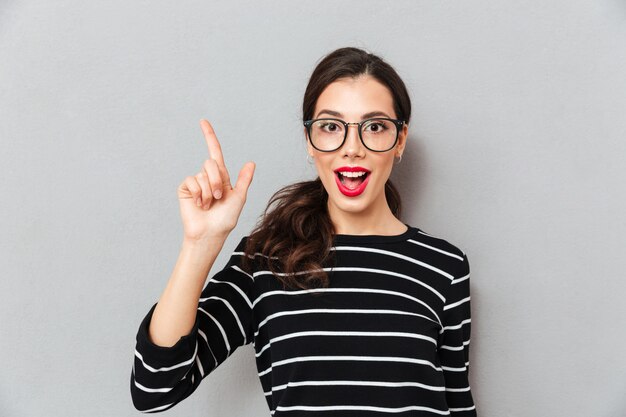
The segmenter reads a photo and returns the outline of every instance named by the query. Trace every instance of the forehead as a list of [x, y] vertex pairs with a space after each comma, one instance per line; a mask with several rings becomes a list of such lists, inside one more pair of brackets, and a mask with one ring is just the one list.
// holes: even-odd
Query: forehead
[[374, 111], [379, 111], [387, 113], [391, 117], [395, 117], [393, 98], [389, 88], [371, 76], [361, 76], [357, 78], [347, 77], [336, 80], [327, 86], [320, 95], [317, 100], [314, 112], [315, 118], [320, 110], [326, 109], [341, 113], [344, 117], [352, 119], [359, 119], [362, 114], [368, 113]]

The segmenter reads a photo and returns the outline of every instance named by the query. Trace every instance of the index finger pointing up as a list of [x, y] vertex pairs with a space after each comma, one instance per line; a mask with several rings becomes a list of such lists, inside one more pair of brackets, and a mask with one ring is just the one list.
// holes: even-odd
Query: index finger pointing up
[[229, 175], [225, 165], [221, 148], [211, 124], [205, 119], [200, 119], [200, 125], [203, 132], [208, 149], [209, 154], [209, 158], [214, 159], [217, 163], [222, 181], [225, 186], [232, 188]]

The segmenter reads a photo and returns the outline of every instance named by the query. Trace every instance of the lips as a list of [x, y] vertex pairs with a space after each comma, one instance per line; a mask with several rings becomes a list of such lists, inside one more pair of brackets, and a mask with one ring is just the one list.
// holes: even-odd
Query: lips
[[341, 193], [349, 197], [354, 197], [360, 195], [365, 189], [368, 183], [370, 178], [369, 171], [364, 175], [364, 179], [359, 185], [354, 188], [349, 188], [343, 184], [340, 178], [340, 174], [335, 170], [335, 181]]
[[365, 172], [369, 174], [371, 172], [369, 169], [359, 166], [343, 166], [338, 168], [337, 168], [333, 171], [336, 172]]

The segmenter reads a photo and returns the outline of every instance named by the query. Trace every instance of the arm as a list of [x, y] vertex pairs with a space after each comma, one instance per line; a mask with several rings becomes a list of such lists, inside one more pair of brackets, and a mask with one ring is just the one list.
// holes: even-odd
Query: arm
[[182, 337], [190, 332], [195, 323], [198, 300], [207, 276], [223, 246], [226, 238], [216, 238], [209, 241], [196, 241], [184, 240], [175, 268], [153, 312], [149, 327], [149, 338], [154, 344], [165, 347], [171, 347]]
[[251, 343], [253, 339], [252, 299], [253, 277], [239, 268], [246, 240], [245, 236], [237, 246], [226, 266], [209, 280], [205, 288], [200, 291], [194, 282], [203, 280], [215, 259], [212, 254], [205, 257], [214, 259], [202, 263], [193, 253], [194, 249], [183, 249], [171, 278], [159, 302], [153, 305], [139, 326], [130, 383], [131, 395], [135, 408], [143, 412], [154, 412], [167, 410], [193, 393], [204, 378], [222, 363], [240, 346]]
[[451, 281], [443, 311], [443, 328], [440, 335], [438, 350], [444, 376], [446, 388], [446, 398], [452, 416], [465, 417], [476, 416], [476, 409], [474, 404], [468, 379], [469, 373], [469, 350], [471, 323], [470, 296], [470, 270], [467, 256], [463, 253], [463, 259], [454, 280]]

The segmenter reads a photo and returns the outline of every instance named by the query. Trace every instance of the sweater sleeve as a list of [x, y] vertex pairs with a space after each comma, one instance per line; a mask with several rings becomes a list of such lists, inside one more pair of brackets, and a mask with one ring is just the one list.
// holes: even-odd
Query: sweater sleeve
[[144, 413], [164, 411], [171, 408], [194, 392], [203, 378], [207, 376], [229, 357], [238, 347], [251, 343], [254, 337], [252, 311], [253, 276], [243, 271], [240, 267], [247, 236], [240, 241], [225, 267], [210, 279], [203, 290], [199, 299], [195, 323], [190, 333], [182, 337], [171, 347], [158, 346], [151, 342], [148, 335], [149, 326], [156, 303], [152, 306], [140, 325], [136, 337], [135, 355], [130, 380], [130, 388], [132, 400], [136, 409]]
[[459, 417], [465, 417], [476, 416], [476, 410], [473, 400], [469, 383], [469, 350], [471, 323], [470, 298], [470, 270], [467, 255], [463, 253], [461, 265], [450, 285], [443, 310], [442, 322], [443, 326], [439, 340], [438, 350], [445, 381], [446, 399], [452, 416]]

